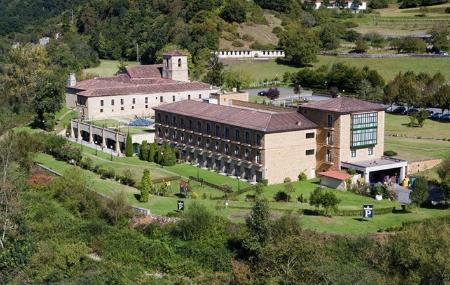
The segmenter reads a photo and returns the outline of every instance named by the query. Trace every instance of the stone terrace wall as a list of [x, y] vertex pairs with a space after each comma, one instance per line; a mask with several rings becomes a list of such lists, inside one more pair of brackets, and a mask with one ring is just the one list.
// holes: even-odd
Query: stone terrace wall
[[442, 159], [432, 159], [428, 160], [425, 160], [409, 162], [408, 164], [407, 171], [407, 175], [411, 175], [421, 171], [424, 171], [434, 167], [442, 162]]

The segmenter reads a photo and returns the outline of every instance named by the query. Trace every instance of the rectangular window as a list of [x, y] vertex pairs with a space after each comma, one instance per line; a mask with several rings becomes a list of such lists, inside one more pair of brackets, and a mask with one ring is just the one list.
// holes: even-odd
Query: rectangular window
[[202, 131], [202, 125], [200, 121], [198, 121], [197, 124], [197, 131], [200, 132]]
[[148, 103], [148, 97], [145, 97], [145, 103]]
[[306, 137], [307, 139], [312, 138], [314, 138], [314, 134], [315, 136], [314, 132], [308, 132], [310, 133], [306, 133]]
[[182, 118], [180, 118], [180, 125], [183, 129], [184, 127], [184, 119]]
[[240, 130], [235, 130], [235, 140], [238, 141], [240, 140]]
[[111, 99], [111, 105], [114, 106], [114, 99]]
[[261, 136], [262, 135], [258, 134], [256, 136], [256, 145], [259, 146], [261, 145]]
[[327, 116], [327, 126], [328, 128], [332, 128], [333, 126], [333, 115], [329, 114]]
[[328, 162], [332, 162], [332, 159], [331, 150], [328, 149], [326, 155], [326, 161]]
[[136, 102], [135, 98], [132, 98], [132, 104], [135, 104]]
[[104, 100], [100, 100], [100, 106], [104, 106]]
[[201, 93], [200, 95], [199, 93], [198, 98], [201, 99], [202, 97]]
[[188, 94], [188, 100], [191, 100], [191, 96], [192, 95]]
[[356, 157], [356, 151], [357, 150], [353, 149], [351, 151], [351, 156], [352, 158]]
[[134, 109], [134, 106], [132, 106], [131, 109]]
[[124, 99], [120, 99], [121, 106], [122, 105], [124, 104]]
[[246, 131], [245, 134], [245, 142], [246, 144], [250, 144], [250, 133]]
[[261, 163], [261, 153], [262, 152], [258, 151], [256, 153], [255, 159], [256, 163]]
[[210, 123], [207, 123], [206, 126], [206, 130], [207, 134], [210, 134], [211, 130], [211, 128]]
[[189, 130], [192, 130], [192, 120], [189, 120]]
[[221, 126], [217, 125], [215, 127], [215, 135], [218, 137], [220, 137], [220, 127]]
[[230, 134], [229, 129], [228, 127], [225, 127], [225, 138], [228, 139], [230, 138]]
[[174, 103], [176, 99], [174, 95], [172, 98], [172, 99]]
[[163, 101], [163, 96], [160, 96], [159, 99], [162, 104]]
[[373, 147], [369, 147], [368, 150], [368, 155], [371, 155], [369, 156], [373, 155]]
[[122, 112], [124, 109], [124, 107], [121, 107]]
[[103, 111], [103, 109], [100, 109], [101, 114]]
[[145, 108], [148, 109], [148, 105], [145, 105]]
[[228, 156], [229, 152], [229, 145], [227, 144], [226, 143], [224, 148], [225, 154], [227, 154]]
[[377, 111], [370, 113], [353, 114], [351, 120], [351, 147], [356, 148], [362, 148], [370, 146], [373, 146], [377, 144], [378, 117]]
[[175, 126], [176, 124], [176, 118], [174, 115], [172, 118], [172, 125]]
[[308, 155], [314, 155], [315, 152], [314, 149], [309, 149], [305, 151], [305, 154]]

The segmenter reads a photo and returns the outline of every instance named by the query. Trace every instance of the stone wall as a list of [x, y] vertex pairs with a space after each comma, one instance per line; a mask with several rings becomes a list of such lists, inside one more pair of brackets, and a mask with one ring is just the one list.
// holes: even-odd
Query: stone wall
[[423, 171], [427, 170], [436, 166], [442, 162], [442, 159], [432, 159], [428, 160], [425, 160], [409, 162], [407, 168], [407, 175], [411, 175], [421, 171]]

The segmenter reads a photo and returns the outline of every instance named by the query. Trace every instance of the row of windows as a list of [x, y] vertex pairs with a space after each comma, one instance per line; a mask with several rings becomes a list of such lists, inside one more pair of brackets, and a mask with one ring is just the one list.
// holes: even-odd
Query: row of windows
[[356, 114], [352, 115], [352, 129], [359, 129], [372, 128], [377, 127], [378, 116], [377, 112], [372, 112], [370, 113]]
[[[160, 97], [155, 97], [155, 100], [159, 100], [160, 103], [164, 102], [164, 97], [162, 96], [158, 96]], [[115, 105], [115, 99], [111, 99], [110, 101], [110, 105], [113, 106]], [[105, 106], [105, 100], [100, 100], [100, 106]], [[120, 100], [120, 104], [123, 105], [125, 104], [124, 100], [122, 97]], [[136, 98], [132, 98], [132, 104], [136, 104]], [[175, 102], [176, 100], [176, 96], [172, 96], [172, 102]], [[148, 97], [146, 97], [144, 99], [146, 105], [148, 102]], [[202, 99], [202, 94], [198, 94], [198, 99]], [[188, 94], [188, 100], [191, 100], [191, 96], [192, 95]]]
[[362, 147], [366, 146], [375, 145], [377, 144], [377, 128], [372, 128], [370, 129], [352, 130], [351, 139], [351, 147]]
[[241, 141], [247, 144], [255, 144], [260, 146], [261, 144], [262, 135], [258, 133], [252, 136], [251, 132], [247, 131], [243, 131], [240, 129], [231, 129], [230, 127], [212, 123], [209, 122], [195, 121], [191, 119], [186, 119], [182, 117], [178, 117], [174, 115], [170, 116], [166, 114], [163, 121], [161, 113], [157, 113], [157, 122], [160, 123], [164, 122], [166, 124], [177, 127], [183, 128], [201, 133], [205, 133], [209, 135], [213, 135], [218, 137], [222, 137], [226, 139], [232, 139], [236, 141]]
[[[125, 107], [121, 107], [120, 110], [123, 111], [125, 110]], [[105, 110], [101, 108], [100, 111], [100, 113], [103, 113], [104, 111]], [[150, 107], [147, 105], [145, 105], [145, 109], [147, 109]], [[136, 107], [132, 106], [131, 105], [131, 109], [133, 109]], [[114, 109], [112, 109], [111, 112], [114, 112]]]
[[[356, 149], [352, 149], [351, 152], [351, 157], [354, 158], [356, 157]], [[373, 147], [369, 147], [368, 150], [368, 154], [369, 156], [373, 155]]]

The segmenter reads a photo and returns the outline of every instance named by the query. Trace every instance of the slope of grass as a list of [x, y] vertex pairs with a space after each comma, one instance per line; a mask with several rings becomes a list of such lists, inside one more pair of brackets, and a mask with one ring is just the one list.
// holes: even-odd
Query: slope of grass
[[[102, 77], [111, 76], [115, 75], [118, 70], [119, 65], [121, 61], [115, 60], [100, 60], [100, 65], [96, 67], [85, 69], [84, 72], [86, 74], [94, 74], [94, 75]], [[133, 61], [126, 61], [125, 64], [130, 66], [134, 65], [138, 65], [139, 64]]]
[[442, 140], [443, 139], [450, 139], [450, 123], [435, 121], [427, 119], [425, 122], [423, 127], [408, 127], [410, 120], [408, 116], [400, 115], [386, 114], [385, 119], [385, 134], [388, 135], [406, 136], [411, 137], [429, 138]]

